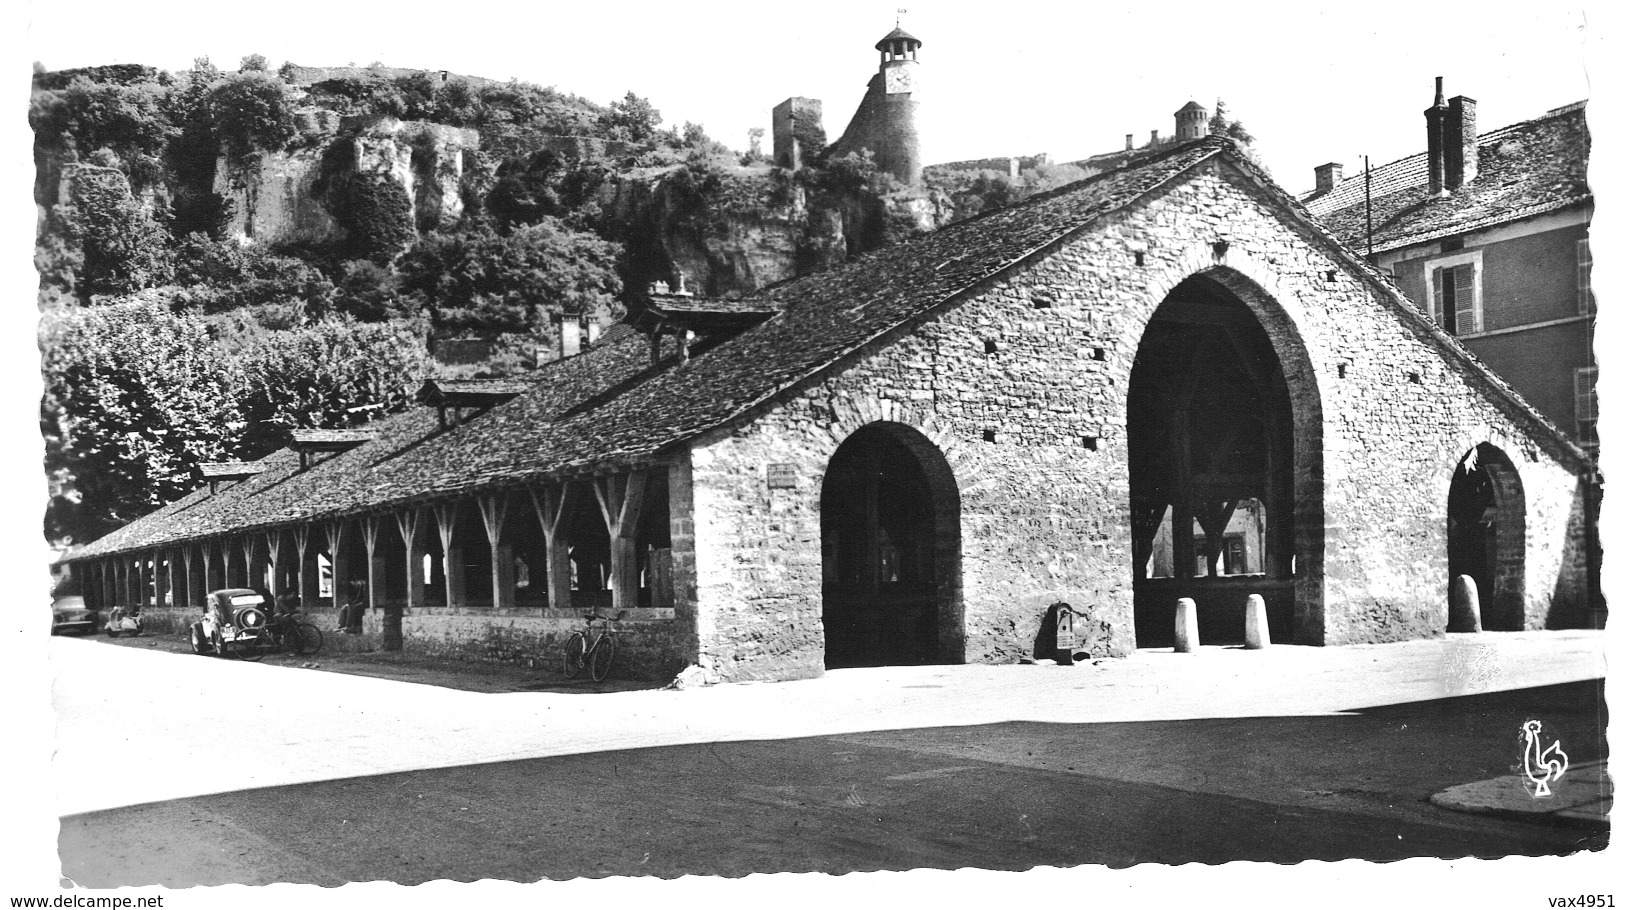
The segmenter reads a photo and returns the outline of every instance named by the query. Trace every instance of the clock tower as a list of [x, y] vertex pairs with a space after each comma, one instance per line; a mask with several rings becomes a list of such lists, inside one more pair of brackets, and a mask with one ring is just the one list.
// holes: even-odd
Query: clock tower
[[867, 149], [879, 167], [906, 184], [917, 184], [924, 172], [916, 122], [919, 81], [918, 50], [924, 43], [898, 26], [874, 45], [880, 53], [880, 69], [870, 79], [867, 92], [842, 137], [829, 148], [829, 157], [835, 157]]

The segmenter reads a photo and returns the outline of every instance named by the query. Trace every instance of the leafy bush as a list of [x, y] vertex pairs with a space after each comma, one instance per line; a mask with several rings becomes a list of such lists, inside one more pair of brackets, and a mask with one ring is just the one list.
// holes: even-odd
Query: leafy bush
[[214, 136], [234, 158], [241, 159], [259, 151], [280, 151], [297, 135], [293, 118], [293, 103], [286, 85], [273, 75], [258, 71], [247, 71], [225, 77], [209, 91], [207, 109]]
[[80, 165], [72, 172], [69, 205], [61, 214], [71, 241], [75, 243], [82, 257], [74, 285], [84, 303], [103, 295], [121, 295], [168, 282], [172, 270], [168, 235], [131, 195], [129, 181], [115, 168]]
[[346, 230], [346, 251], [353, 256], [387, 261], [407, 247], [416, 238], [416, 227], [413, 220], [412, 203], [404, 187], [381, 175], [369, 173], [349, 176], [341, 182], [336, 193], [329, 195], [331, 208], [336, 219]]
[[600, 308], [619, 309], [616, 298], [622, 287], [616, 268], [621, 247], [590, 232], [572, 230], [556, 219], [544, 218], [536, 224], [521, 226], [504, 236], [488, 223], [478, 221], [452, 233], [434, 233], [422, 239], [396, 263], [404, 290], [420, 298], [439, 336], [468, 332], [486, 334], [527, 332], [550, 321], [552, 316], [563, 313], [579, 314]]

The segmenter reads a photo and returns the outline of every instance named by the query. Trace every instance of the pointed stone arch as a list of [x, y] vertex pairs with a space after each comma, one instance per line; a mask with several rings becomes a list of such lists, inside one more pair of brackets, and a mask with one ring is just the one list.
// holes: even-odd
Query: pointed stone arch
[[1486, 441], [1472, 447], [1458, 459], [1450, 480], [1446, 511], [1447, 531], [1448, 584], [1459, 575], [1472, 576], [1478, 590], [1483, 629], [1497, 631], [1519, 631], [1526, 627], [1526, 591], [1525, 574], [1527, 505], [1522, 480], [1514, 463], [1503, 449]]
[[[1141, 325], [1127, 398], [1130, 460], [1130, 508], [1138, 643], [1167, 644], [1172, 635], [1172, 603], [1180, 597], [1194, 597], [1219, 629], [1239, 628], [1247, 595], [1261, 593], [1270, 612], [1271, 633], [1277, 640], [1319, 644], [1325, 641], [1323, 417], [1320, 392], [1308, 348], [1290, 311], [1291, 295], [1267, 264], [1224, 242], [1191, 246], [1147, 286], [1146, 322]], [[1257, 503], [1264, 518], [1256, 536], [1265, 543], [1262, 559], [1241, 578], [1218, 577], [1214, 547], [1197, 553], [1197, 533], [1208, 541], [1228, 533], [1242, 503]], [[1173, 540], [1170, 579], [1147, 578], [1158, 528]], [[1239, 390], [1227, 398], [1212, 388], [1221, 378]], [[1197, 578], [1196, 566], [1206, 557], [1208, 578]]]

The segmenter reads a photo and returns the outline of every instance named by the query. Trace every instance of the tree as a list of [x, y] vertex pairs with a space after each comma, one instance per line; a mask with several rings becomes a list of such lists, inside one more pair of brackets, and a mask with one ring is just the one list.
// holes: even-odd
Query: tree
[[82, 301], [88, 303], [98, 295], [121, 295], [167, 282], [172, 270], [168, 234], [132, 196], [128, 180], [117, 168], [81, 164], [72, 171], [68, 208], [61, 213], [68, 233], [83, 257], [74, 284]]
[[240, 63], [239, 72], [269, 72], [268, 59], [264, 56], [258, 53], [246, 55], [240, 59]]
[[59, 493], [47, 507], [46, 532], [53, 538], [92, 539], [190, 491], [196, 464], [225, 459], [243, 428], [237, 394], [241, 381], [235, 361], [217, 356], [203, 323], [154, 302], [134, 302], [87, 309], [49, 311], [41, 320], [42, 369], [45, 389], [40, 422], [46, 443], [46, 466]]
[[611, 138], [637, 143], [649, 142], [654, 137], [663, 118], [650, 102], [629, 91], [623, 99], [611, 103], [605, 122], [606, 130]]
[[226, 77], [213, 87], [208, 96], [207, 109], [215, 136], [235, 158], [242, 159], [258, 151], [279, 151], [296, 135], [293, 118], [293, 103], [286, 85], [274, 75], [258, 71], [246, 71]]
[[224, 358], [241, 364], [242, 386], [238, 393], [246, 429], [239, 457], [259, 458], [284, 444], [288, 428], [348, 428], [413, 407], [415, 392], [432, 367], [419, 325], [411, 321], [360, 323], [336, 316], [286, 331], [271, 331], [245, 323], [223, 336], [219, 345]]
[[438, 335], [470, 332], [485, 334], [533, 332], [544, 329], [554, 315], [589, 313], [600, 307], [619, 310], [615, 299], [622, 287], [616, 269], [621, 247], [590, 232], [572, 230], [557, 219], [546, 216], [535, 224], [520, 226], [503, 236], [490, 224], [476, 222], [455, 233], [434, 233], [422, 239], [397, 262], [404, 290], [418, 296], [428, 312]]

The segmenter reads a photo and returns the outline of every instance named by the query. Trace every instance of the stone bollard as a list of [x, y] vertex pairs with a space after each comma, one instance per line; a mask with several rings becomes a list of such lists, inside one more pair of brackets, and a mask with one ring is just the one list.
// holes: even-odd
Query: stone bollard
[[1177, 603], [1174, 627], [1174, 651], [1181, 653], [1190, 653], [1200, 646], [1195, 600], [1189, 598], [1180, 598]]
[[1245, 610], [1245, 649], [1262, 649], [1271, 643], [1264, 600], [1261, 595], [1253, 594], [1248, 597]]
[[1456, 577], [1451, 585], [1449, 601], [1449, 611], [1447, 631], [1452, 632], [1477, 633], [1482, 631], [1481, 611], [1476, 581], [1470, 576], [1464, 574]]

